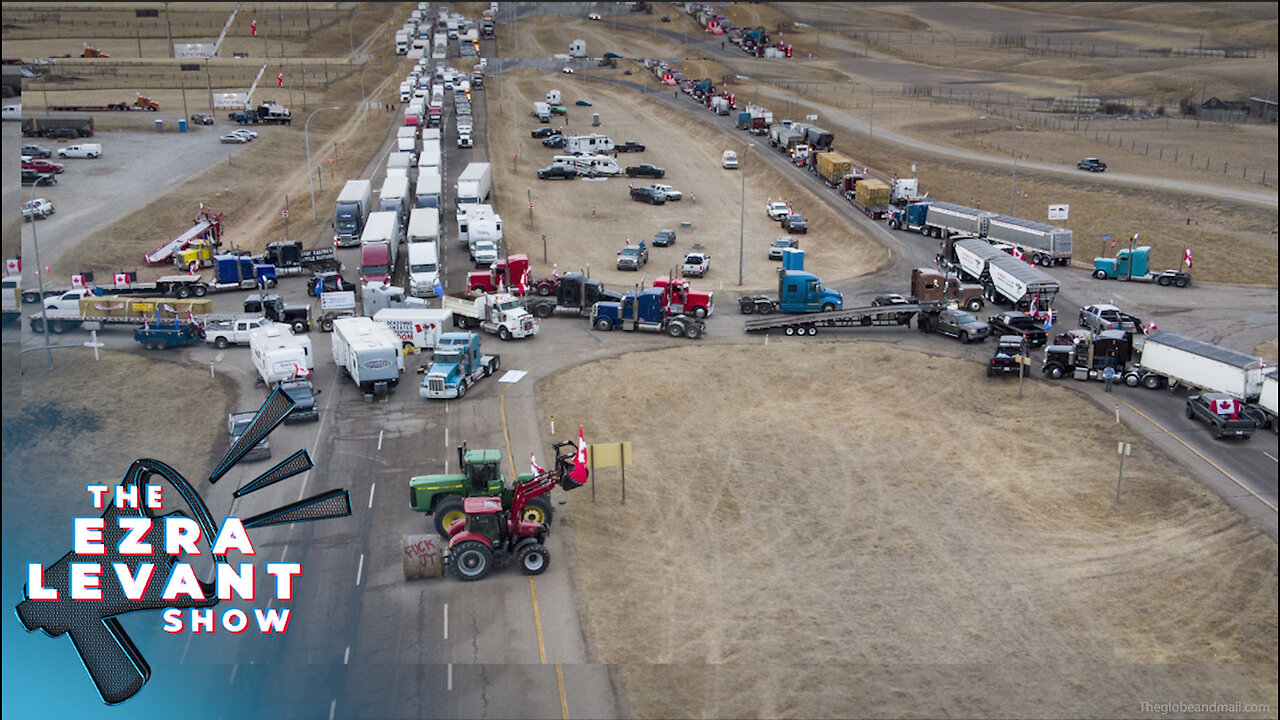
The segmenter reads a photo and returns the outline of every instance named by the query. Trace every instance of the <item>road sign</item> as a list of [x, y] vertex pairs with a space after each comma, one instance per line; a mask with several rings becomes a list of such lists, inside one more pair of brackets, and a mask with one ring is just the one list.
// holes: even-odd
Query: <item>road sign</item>
[[289, 211], [286, 209], [281, 211], [282, 218], [287, 218], [289, 215]]
[[1048, 211], [1048, 220], [1067, 220], [1069, 213], [1069, 205], [1065, 204], [1050, 204]]

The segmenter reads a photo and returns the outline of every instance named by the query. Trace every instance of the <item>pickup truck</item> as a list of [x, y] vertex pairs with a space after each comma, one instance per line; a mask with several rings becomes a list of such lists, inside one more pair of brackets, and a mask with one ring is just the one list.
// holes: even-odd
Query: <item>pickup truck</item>
[[[257, 413], [253, 411], [248, 412], [230, 413], [228, 417], [228, 432], [231, 437], [231, 446], [234, 446], [255, 418]], [[265, 437], [245, 454], [242, 459], [248, 461], [267, 459], [271, 457], [269, 439]]]
[[1216, 438], [1231, 437], [1251, 437], [1256, 429], [1255, 421], [1242, 414], [1242, 405], [1236, 398], [1224, 393], [1206, 393], [1189, 397], [1186, 402], [1186, 416], [1191, 419], [1197, 419], [1210, 425]]
[[616, 267], [620, 270], [638, 270], [647, 263], [649, 256], [647, 247], [642, 243], [637, 246], [627, 245], [623, 250], [618, 253]]
[[1022, 354], [1022, 338], [1018, 335], [1001, 335], [998, 340], [997, 346], [987, 368], [987, 377], [993, 377], [998, 374], [1017, 374], [1023, 361]]
[[1091, 330], [1096, 333], [1113, 329], [1133, 333], [1140, 333], [1142, 324], [1140, 319], [1131, 315], [1121, 312], [1117, 306], [1109, 304], [1097, 304], [1084, 307], [1080, 312], [1079, 319], [1080, 326]]
[[319, 417], [316, 396], [322, 390], [314, 389], [310, 381], [304, 379], [281, 382], [279, 388], [293, 400], [295, 404], [293, 408], [283, 421], [287, 423], [305, 421], [318, 421]]
[[921, 312], [917, 320], [918, 326], [921, 331], [927, 333], [936, 332], [957, 338], [961, 343], [978, 342], [984, 341], [989, 332], [988, 325], [978, 319], [968, 311], [947, 309], [935, 314]]
[[233, 344], [248, 345], [252, 330], [272, 326], [274, 322], [263, 317], [254, 317], [219, 320], [210, 320], [204, 329], [205, 341], [212, 344], [219, 349], [224, 349]]
[[203, 339], [200, 327], [193, 323], [171, 325], [164, 327], [141, 327], [136, 329], [134, 333], [134, 339], [149, 350], [159, 350], [201, 343]]
[[702, 252], [693, 252], [686, 255], [683, 262], [681, 270], [682, 276], [689, 277], [689, 276], [704, 277], [709, 269], [710, 259], [710, 255]]

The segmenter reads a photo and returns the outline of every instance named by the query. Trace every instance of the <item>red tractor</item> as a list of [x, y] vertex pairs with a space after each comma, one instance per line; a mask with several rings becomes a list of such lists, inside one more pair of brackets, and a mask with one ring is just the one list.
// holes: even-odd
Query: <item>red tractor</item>
[[[515, 486], [509, 507], [504, 509], [502, 497], [486, 496], [468, 497], [463, 500], [464, 517], [454, 521], [449, 528], [449, 544], [445, 562], [453, 568], [454, 574], [462, 581], [482, 580], [498, 564], [513, 556], [517, 558], [523, 572], [528, 575], [538, 575], [545, 571], [551, 561], [545, 542], [550, 527], [545, 523], [522, 518], [529, 501], [547, 494], [557, 485], [567, 491], [583, 485], [571, 476], [576, 452], [558, 453], [555, 468], [541, 473]], [[570, 442], [556, 444], [557, 452], [563, 446], [575, 446]]]

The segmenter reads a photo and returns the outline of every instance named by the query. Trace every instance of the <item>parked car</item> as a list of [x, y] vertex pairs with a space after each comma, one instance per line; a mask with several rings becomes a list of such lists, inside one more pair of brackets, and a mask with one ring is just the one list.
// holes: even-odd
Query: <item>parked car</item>
[[1024, 366], [1021, 362], [1022, 342], [1020, 335], [1000, 335], [987, 368], [987, 377], [993, 377], [998, 374], [1018, 374]]
[[686, 255], [683, 262], [681, 272], [682, 276], [689, 276], [704, 277], [709, 270], [710, 258], [709, 254], [701, 252], [693, 252]]
[[999, 336], [1011, 335], [1018, 336], [1026, 336], [1027, 342], [1030, 347], [1037, 347], [1045, 345], [1047, 341], [1047, 334], [1041, 321], [1024, 312], [1018, 311], [1006, 311], [988, 317], [988, 323], [991, 334]]
[[587, 18], [592, 21], [597, 21], [601, 20], [601, 14], [592, 12], [588, 14]]
[[81, 158], [96, 159], [101, 157], [102, 153], [102, 145], [95, 143], [70, 145], [59, 149], [57, 152], [58, 158]]
[[219, 138], [220, 143], [229, 144], [245, 144], [251, 141], [247, 136], [233, 133], [228, 133]]
[[677, 235], [676, 231], [668, 229], [663, 229], [656, 233], [652, 241], [654, 246], [664, 247], [673, 245], [677, 239]]
[[575, 105], [579, 106], [588, 107], [592, 106], [592, 103], [589, 101], [580, 99], [580, 100], [575, 101]]
[[923, 333], [936, 332], [957, 338], [961, 343], [978, 342], [984, 341], [990, 331], [987, 324], [979, 320], [970, 312], [963, 310], [943, 310], [935, 316], [921, 315], [917, 322]]
[[1212, 427], [1215, 438], [1230, 436], [1250, 438], [1256, 430], [1256, 422], [1242, 412], [1242, 405], [1239, 400], [1225, 393], [1205, 393], [1187, 398], [1185, 412], [1188, 419], [1198, 419]]
[[28, 156], [33, 159], [51, 158], [54, 151], [39, 145], [24, 145], [21, 149], [21, 155]]
[[40, 173], [36, 171], [27, 169], [22, 169], [21, 184], [25, 186], [45, 186], [57, 184], [57, 179], [55, 175], [48, 173]]
[[214, 119], [210, 114], [204, 113], [198, 113], [190, 115], [190, 122], [195, 125], [210, 125], [214, 124]]
[[777, 221], [781, 221], [790, 214], [790, 209], [787, 203], [783, 201], [772, 201], [767, 206], [766, 210], [770, 219]]
[[1142, 321], [1138, 318], [1123, 312], [1116, 306], [1110, 304], [1094, 304], [1082, 308], [1079, 315], [1079, 325], [1095, 332], [1106, 330], [1116, 329], [1131, 333], [1137, 333], [1141, 331]]
[[807, 221], [800, 214], [791, 214], [782, 220], [782, 229], [790, 233], [797, 234], [807, 234]]
[[768, 251], [768, 259], [773, 260], [781, 260], [783, 257], [783, 251], [788, 248], [798, 248], [798, 240], [794, 236], [786, 235], [777, 238], [770, 247]]
[[537, 177], [544, 180], [551, 179], [576, 179], [578, 175], [577, 169], [563, 165], [553, 165], [548, 167], [537, 170]]
[[618, 270], [634, 270], [638, 271], [648, 260], [648, 249], [643, 244], [634, 246], [629, 244], [618, 254], [616, 266]]
[[1077, 164], [1078, 169], [1087, 170], [1091, 172], [1104, 172], [1107, 168], [1106, 163], [1097, 158], [1091, 158], [1093, 157], [1080, 160]]
[[557, 134], [557, 132], [554, 128], [548, 127], [541, 127], [531, 131], [531, 138], [540, 139]]
[[259, 136], [259, 132], [245, 128], [238, 128], [231, 131], [231, 134], [241, 135], [251, 141], [255, 139]]
[[654, 184], [649, 186], [663, 193], [668, 201], [681, 201], [683, 196], [682, 192], [669, 185], [659, 184]]
[[558, 133], [547, 137], [542, 140], [544, 147], [555, 149], [562, 148], [564, 147], [564, 137]]
[[650, 187], [635, 187], [630, 190], [630, 196], [633, 200], [645, 202], [654, 205], [660, 205], [665, 204], [666, 199], [664, 194]]
[[615, 145], [614, 149], [618, 152], [642, 152], [646, 149], [645, 145], [630, 140]]
[[722, 155], [722, 164], [725, 169], [738, 169], [738, 158], [736, 152], [731, 150], [726, 150]]
[[37, 219], [44, 219], [53, 214], [55, 211], [53, 204], [45, 198], [37, 198], [23, 204], [22, 212], [24, 221], [31, 221]]
[[33, 170], [39, 173], [44, 173], [61, 174], [65, 169], [62, 164], [43, 159], [34, 159], [29, 162], [22, 163], [22, 170]]
[[625, 170], [625, 174], [629, 177], [640, 177], [663, 178], [666, 170], [647, 163], [636, 166], [628, 166]]

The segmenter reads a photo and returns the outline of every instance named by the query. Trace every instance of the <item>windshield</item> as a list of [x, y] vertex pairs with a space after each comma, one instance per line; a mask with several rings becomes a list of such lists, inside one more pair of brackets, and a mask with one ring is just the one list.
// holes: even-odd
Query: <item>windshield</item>
[[298, 387], [294, 388], [288, 388], [283, 391], [296, 402], [311, 399], [313, 396], [311, 389], [304, 387]]
[[955, 322], [959, 324], [964, 324], [976, 322], [975, 316], [967, 313], [957, 313], [954, 317]]
[[477, 254], [491, 253], [496, 252], [496, 247], [492, 243], [486, 242], [476, 242], [476, 250]]
[[431, 273], [436, 272], [436, 266], [433, 264], [426, 263], [428, 264], [416, 264], [410, 266], [410, 273]]
[[367, 276], [374, 275], [387, 275], [387, 265], [369, 265], [363, 267], [363, 274]]
[[513, 299], [498, 304], [498, 309], [501, 311], [508, 311], [516, 309], [520, 307], [519, 303]]
[[455, 350], [442, 351], [438, 349], [434, 355], [433, 360], [434, 363], [458, 363], [460, 360], [460, 353]]

